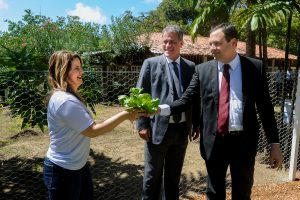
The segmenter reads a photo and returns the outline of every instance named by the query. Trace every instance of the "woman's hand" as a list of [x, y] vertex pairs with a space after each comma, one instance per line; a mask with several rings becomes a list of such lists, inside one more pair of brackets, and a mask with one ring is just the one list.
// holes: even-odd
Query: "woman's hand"
[[143, 110], [131, 109], [133, 110], [129, 110], [125, 111], [127, 112], [128, 119], [131, 121], [133, 121], [141, 117], [149, 117], [149, 115]]

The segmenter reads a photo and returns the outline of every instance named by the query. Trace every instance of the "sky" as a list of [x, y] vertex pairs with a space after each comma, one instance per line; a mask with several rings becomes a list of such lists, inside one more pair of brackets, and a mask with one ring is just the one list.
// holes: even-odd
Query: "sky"
[[0, 0], [0, 31], [7, 31], [8, 23], [4, 20], [10, 20], [16, 22], [21, 20], [23, 15], [25, 14], [24, 10], [29, 9], [36, 15], [40, 14], [44, 16], [49, 17], [53, 20], [57, 20], [57, 16], [61, 17], [65, 17], [68, 15], [74, 16], [79, 16], [82, 22], [94, 22], [102, 25], [110, 23], [111, 16], [117, 17], [124, 13], [124, 12], [128, 10], [132, 12], [134, 16], [139, 16], [143, 12], [148, 12], [155, 9], [159, 4], [163, 0], [80, 0], [14, 0]]

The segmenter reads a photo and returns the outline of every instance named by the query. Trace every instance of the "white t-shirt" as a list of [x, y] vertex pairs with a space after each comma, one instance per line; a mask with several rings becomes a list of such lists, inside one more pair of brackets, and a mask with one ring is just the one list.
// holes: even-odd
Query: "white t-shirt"
[[55, 91], [51, 97], [49, 101], [47, 114], [48, 124], [50, 139], [50, 144], [47, 152], [47, 156], [52, 162], [61, 167], [71, 170], [77, 170], [82, 168], [86, 163], [89, 155], [90, 147], [90, 138], [85, 136], [80, 133], [88, 128], [94, 121], [88, 110], [84, 104], [73, 95], [67, 92], [59, 91]]

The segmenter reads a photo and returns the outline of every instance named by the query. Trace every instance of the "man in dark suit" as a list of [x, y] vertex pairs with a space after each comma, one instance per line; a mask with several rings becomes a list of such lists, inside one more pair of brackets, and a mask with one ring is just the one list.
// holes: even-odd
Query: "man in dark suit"
[[[179, 113], [175, 116], [156, 116], [149, 118], [140, 118], [137, 122], [137, 127], [140, 137], [145, 140], [145, 163], [143, 185], [142, 199], [152, 200], [165, 199], [174, 200], [179, 199], [179, 185], [180, 177], [188, 141], [188, 135], [190, 134], [190, 138], [195, 139], [199, 136], [199, 130], [197, 122], [199, 122], [199, 112], [195, 112], [198, 117], [192, 114], [191, 106], [188, 106], [187, 110]], [[162, 31], [162, 36], [164, 55], [153, 57], [145, 60], [142, 67], [137, 85], [138, 88], [143, 88], [143, 92], [151, 94], [152, 98], [159, 98], [161, 103], [169, 104], [180, 97], [189, 84], [193, 74], [195, 65], [193, 62], [180, 57], [180, 50], [183, 45], [183, 33], [178, 26], [173, 25], [169, 25]]]
[[211, 30], [209, 40], [210, 49], [215, 59], [196, 66], [195, 73], [186, 91], [180, 99], [168, 105], [160, 105], [160, 115], [166, 116], [170, 113], [172, 114], [184, 111], [191, 103], [195, 98], [200, 97], [200, 131], [200, 148], [201, 154], [205, 161], [207, 170], [207, 190], [206, 195], [208, 200], [225, 200], [226, 196], [226, 173], [229, 165], [231, 174], [232, 186], [232, 200], [249, 200], [251, 195], [251, 190], [253, 183], [254, 168], [258, 142], [259, 125], [257, 117], [258, 113], [264, 129], [268, 142], [271, 143], [271, 152], [270, 159], [272, 167], [281, 167], [283, 157], [280, 149], [278, 133], [272, 104], [270, 98], [266, 76], [262, 62], [259, 60], [242, 56], [236, 52], [236, 48], [238, 40], [238, 34], [235, 28], [229, 24], [222, 24]]

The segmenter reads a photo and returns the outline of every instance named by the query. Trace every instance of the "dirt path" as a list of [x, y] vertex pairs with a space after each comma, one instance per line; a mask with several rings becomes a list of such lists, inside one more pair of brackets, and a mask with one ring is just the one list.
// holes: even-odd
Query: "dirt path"
[[[251, 195], [252, 200], [299, 200], [300, 198], [300, 182], [298, 178], [296, 181], [283, 183], [275, 184], [270, 184], [266, 185], [256, 186], [253, 187], [252, 196]], [[195, 197], [194, 200], [205, 200], [204, 194], [199, 197]], [[230, 193], [228, 193], [227, 196], [227, 200], [231, 199], [230, 198]]]

